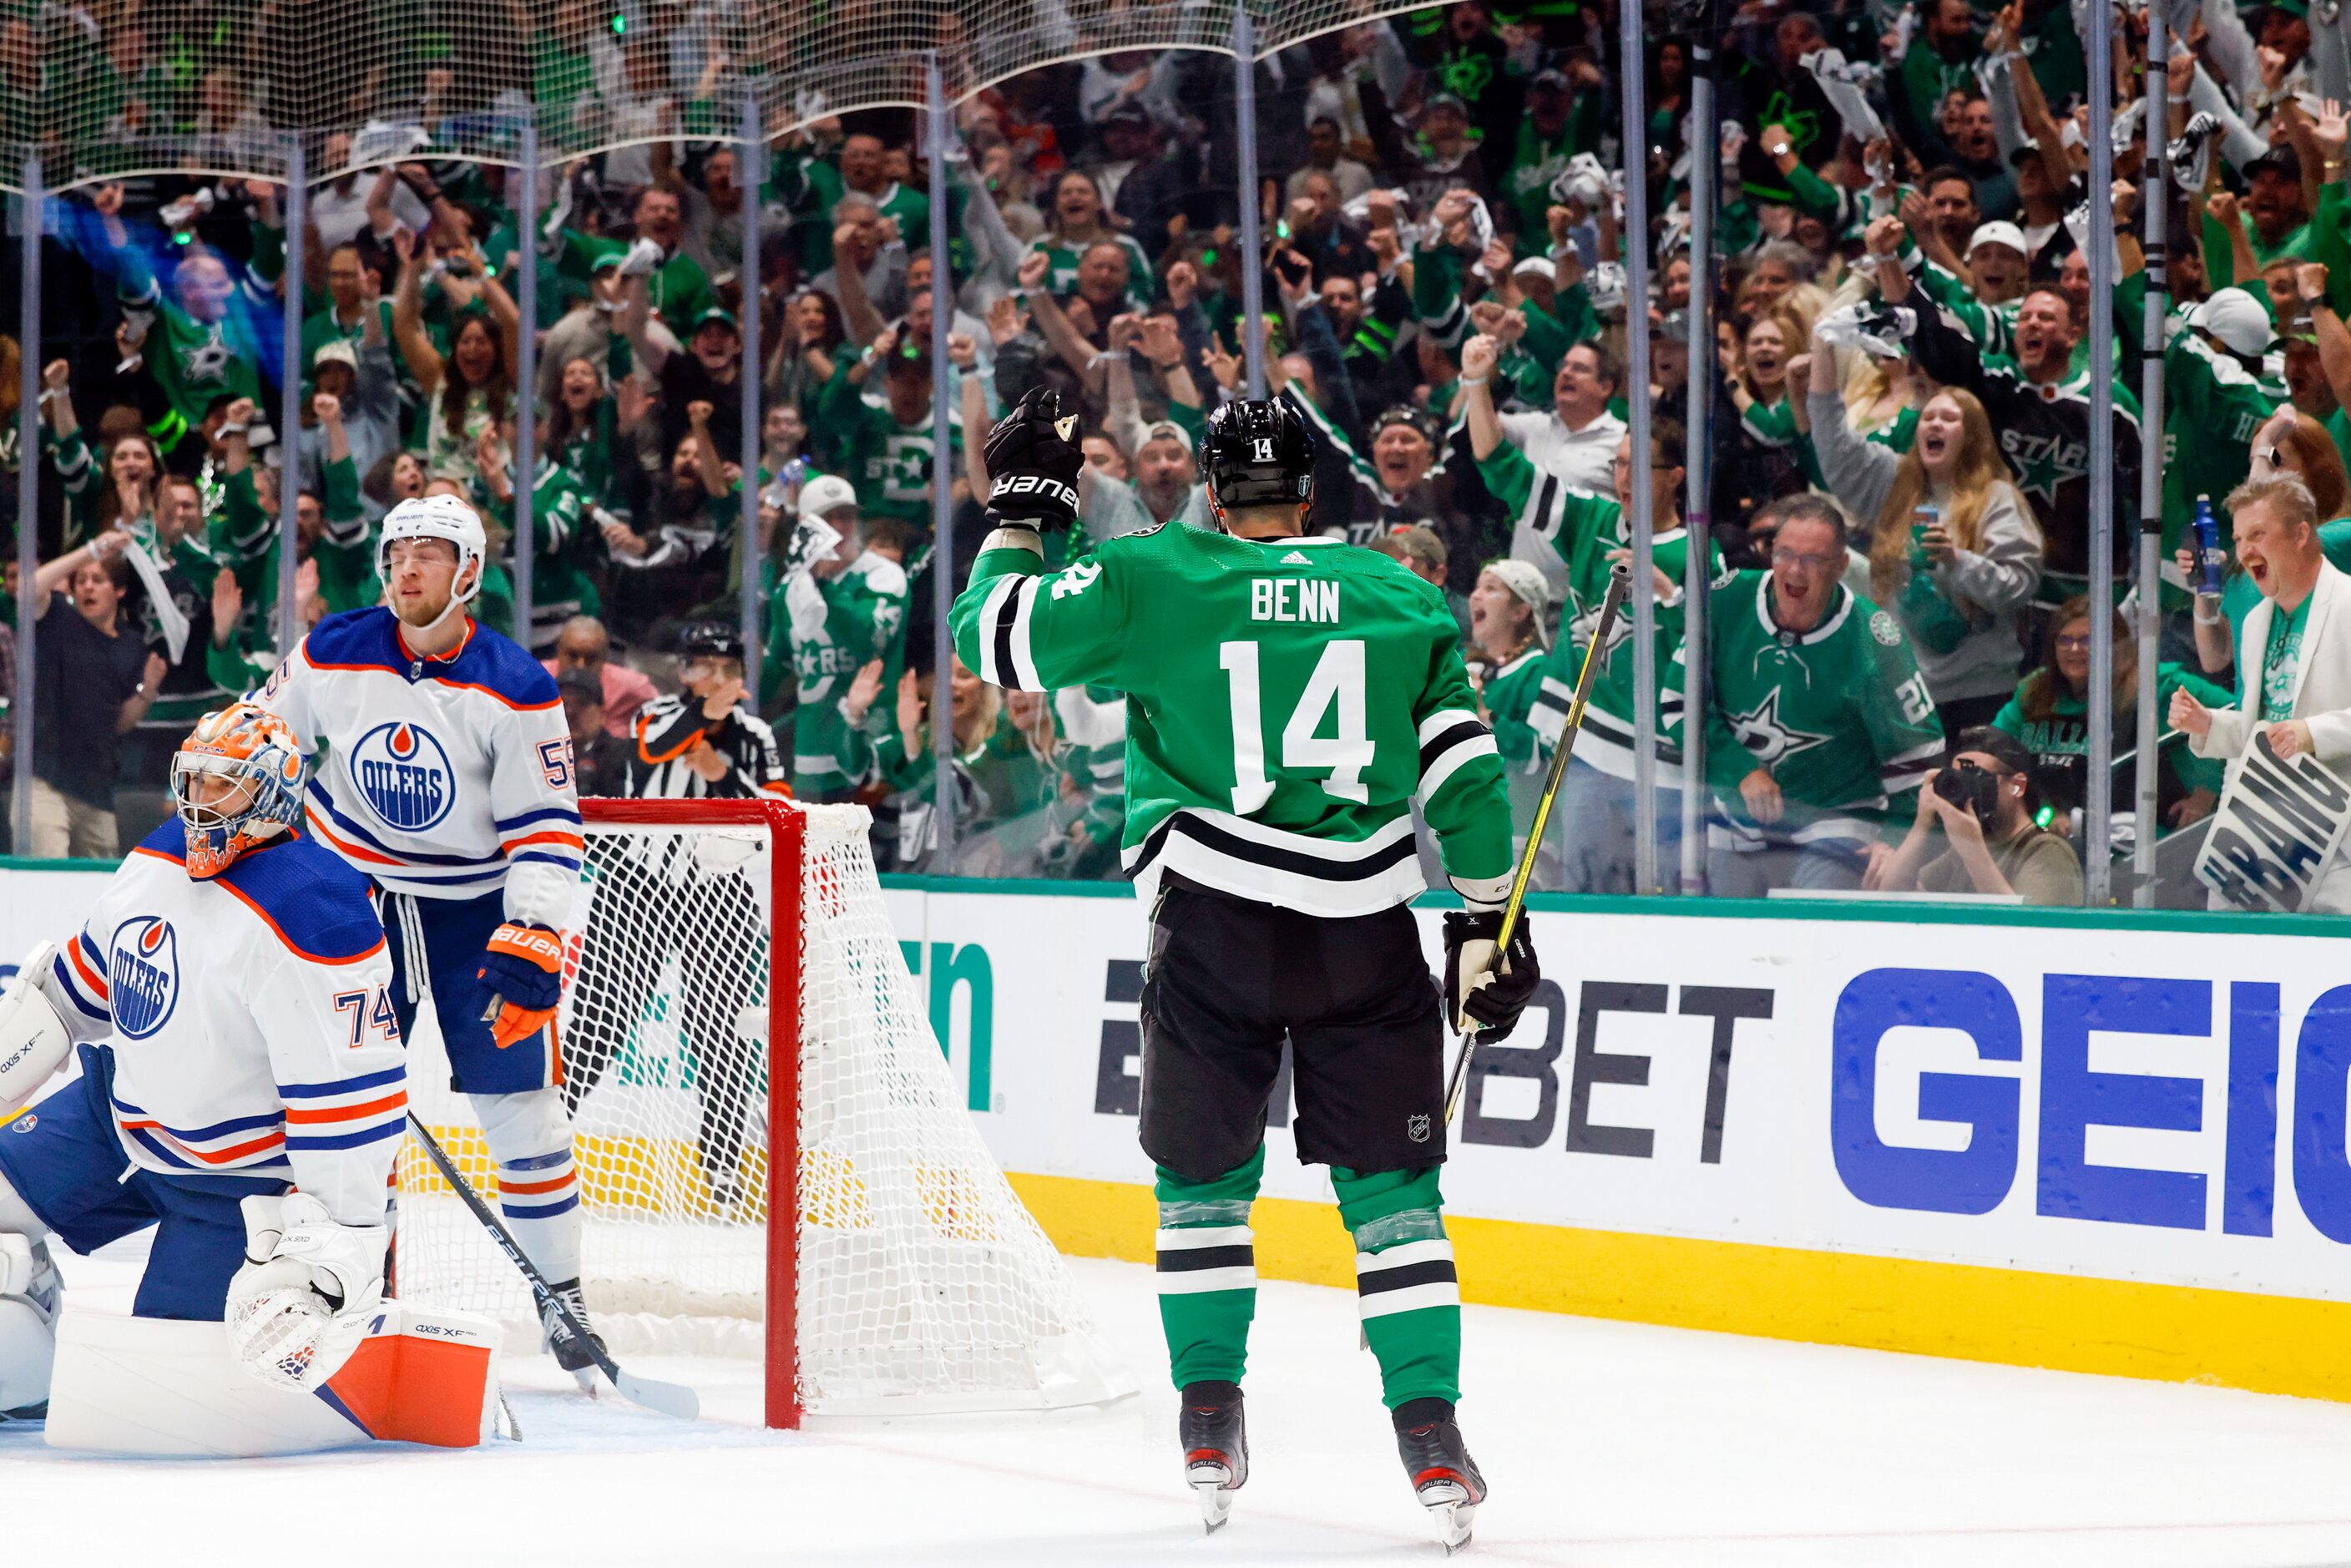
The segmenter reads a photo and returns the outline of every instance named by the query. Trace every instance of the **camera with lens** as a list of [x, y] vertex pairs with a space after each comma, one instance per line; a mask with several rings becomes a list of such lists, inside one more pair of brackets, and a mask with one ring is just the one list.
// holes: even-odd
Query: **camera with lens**
[[1998, 803], [2000, 778], [1969, 761], [1959, 760], [1938, 773], [1932, 783], [1935, 793], [1943, 800], [1969, 810], [1980, 822], [1991, 824]]

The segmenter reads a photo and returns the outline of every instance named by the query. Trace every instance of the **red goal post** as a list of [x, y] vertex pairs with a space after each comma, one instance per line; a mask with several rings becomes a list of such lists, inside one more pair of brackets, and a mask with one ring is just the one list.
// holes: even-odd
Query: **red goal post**
[[[716, 827], [766, 828], [769, 835], [769, 942], [767, 1056], [771, 1154], [767, 1163], [768, 1190], [767, 1291], [769, 1301], [798, 1300], [799, 1160], [772, 1157], [778, 1129], [792, 1129], [795, 1145], [799, 1124], [803, 871], [806, 812], [778, 799], [625, 799], [589, 797], [580, 800], [583, 822], [588, 826]], [[765, 1322], [765, 1424], [770, 1427], [798, 1428], [803, 1416], [798, 1377], [798, 1312], [768, 1312]]]
[[[558, 1077], [571, 1122], [583, 1291], [594, 1326], [616, 1355], [759, 1356], [766, 1424], [796, 1427], [805, 1416], [1050, 1407], [1115, 1397], [1134, 1385], [1096, 1335], [1068, 1270], [996, 1164], [933, 1030], [925, 995], [906, 969], [871, 853], [871, 816], [862, 807], [758, 800], [583, 800], [583, 872], [566, 939]], [[536, 1312], [519, 1278], [412, 1143], [400, 1158], [397, 1279], [405, 1298], [482, 1312], [500, 1322], [510, 1354], [539, 1349]], [[469, 1099], [453, 1091], [428, 1009], [409, 1042], [411, 1103], [471, 1184], [495, 1202], [498, 1178]]]

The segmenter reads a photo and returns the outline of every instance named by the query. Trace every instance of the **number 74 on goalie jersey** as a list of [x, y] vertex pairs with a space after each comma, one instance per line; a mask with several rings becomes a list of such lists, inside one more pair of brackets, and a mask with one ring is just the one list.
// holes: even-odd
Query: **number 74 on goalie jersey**
[[1458, 625], [1440, 591], [1389, 558], [1328, 538], [1247, 538], [1172, 525], [1107, 541], [1090, 558], [1047, 575], [1038, 554], [1016, 548], [984, 551], [951, 614], [959, 657], [986, 681], [1025, 690], [1102, 685], [1128, 694], [1128, 809], [1123, 859], [1132, 872], [1167, 846], [1167, 864], [1243, 895], [1333, 915], [1375, 912], [1423, 891], [1411, 844], [1410, 802], [1418, 798], [1457, 883], [1508, 880], [1511, 831], [1502, 768], [1459, 654]]

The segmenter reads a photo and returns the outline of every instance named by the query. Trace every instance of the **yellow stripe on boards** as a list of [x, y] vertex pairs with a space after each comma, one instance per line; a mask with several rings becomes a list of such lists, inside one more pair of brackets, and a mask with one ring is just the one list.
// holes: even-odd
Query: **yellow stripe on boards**
[[[1447, 1215], [1464, 1301], [1746, 1334], [2163, 1381], [2195, 1381], [2262, 1392], [2351, 1401], [2351, 1303], [1863, 1255], [1548, 1226]], [[1156, 1208], [1149, 1186], [1015, 1173], [1009, 1181], [1059, 1249], [1070, 1254], [1153, 1261]], [[1259, 1197], [1251, 1215], [1259, 1277], [1353, 1288], [1353, 1248], [1331, 1205]]]

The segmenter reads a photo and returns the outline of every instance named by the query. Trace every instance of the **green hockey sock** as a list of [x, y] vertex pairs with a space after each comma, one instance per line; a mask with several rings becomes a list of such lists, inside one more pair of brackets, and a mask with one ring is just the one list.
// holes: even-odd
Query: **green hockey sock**
[[1460, 1350], [1460, 1306], [1453, 1254], [1441, 1221], [1437, 1168], [1365, 1174], [1333, 1166], [1332, 1173], [1343, 1220], [1353, 1238], [1364, 1335], [1381, 1366], [1384, 1403], [1392, 1410], [1415, 1398], [1434, 1397], [1458, 1404]]
[[1257, 1281], [1249, 1213], [1262, 1176], [1264, 1155], [1262, 1145], [1242, 1166], [1207, 1183], [1192, 1183], [1164, 1166], [1156, 1167], [1158, 1290], [1163, 1327], [1169, 1348], [1173, 1381], [1178, 1389], [1206, 1379], [1240, 1383], [1245, 1368], [1248, 1337], [1254, 1314]]

